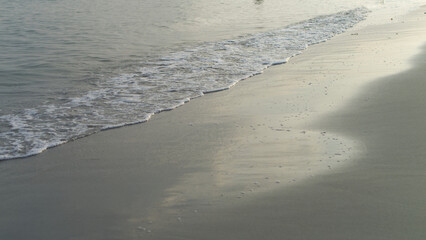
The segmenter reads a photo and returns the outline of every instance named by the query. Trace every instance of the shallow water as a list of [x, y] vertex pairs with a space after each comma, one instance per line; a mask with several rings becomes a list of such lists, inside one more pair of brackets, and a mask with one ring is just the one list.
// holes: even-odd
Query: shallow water
[[[341, 1], [333, 0], [321, 1], [311, 0], [289, 1], [272, 0], [204, 1], [181, 0], [139, 1], [95, 1], [0, 0], [0, 159], [8, 159], [36, 154], [50, 147], [105, 129], [146, 121], [152, 114], [177, 107], [192, 98], [201, 96], [205, 93], [226, 89], [243, 79], [262, 72], [266, 68], [272, 65], [286, 62], [288, 58], [300, 53], [308, 46], [328, 39], [361, 21], [367, 16], [368, 10], [377, 11], [385, 9], [397, 10], [402, 3], [388, 1], [385, 6], [381, 1]], [[418, 5], [423, 1], [419, 0], [409, 5], [404, 5], [401, 11]]]

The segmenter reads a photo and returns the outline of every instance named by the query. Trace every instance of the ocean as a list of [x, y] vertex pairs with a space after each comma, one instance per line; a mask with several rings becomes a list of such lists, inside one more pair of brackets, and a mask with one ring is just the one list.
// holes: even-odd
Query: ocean
[[104, 130], [147, 121], [154, 114], [175, 108], [194, 98], [200, 97], [205, 94], [228, 89], [240, 81], [260, 73], [268, 67], [287, 62], [290, 58], [303, 52], [308, 46], [322, 42], [380, 13], [398, 16], [418, 6], [426, 4], [426, 0], [403, 1], [393, 0], [230, 0], [211, 1], [201, 0], [94, 0], [90, 1], [42, 0], [0, 0], [0, 160], [19, 158], [37, 154], [49, 148]]

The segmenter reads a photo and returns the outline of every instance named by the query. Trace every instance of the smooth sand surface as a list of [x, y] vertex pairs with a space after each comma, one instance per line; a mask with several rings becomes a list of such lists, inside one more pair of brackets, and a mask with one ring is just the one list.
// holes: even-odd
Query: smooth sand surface
[[426, 36], [424, 9], [383, 25], [352, 30], [329, 41], [312, 47], [286, 64], [269, 69], [264, 73], [242, 82], [231, 90], [207, 95], [172, 111], [159, 114], [146, 123], [99, 133], [47, 151], [35, 157], [0, 162], [0, 239], [274, 239], [426, 239], [426, 151], [423, 145], [426, 141], [426, 83], [426, 48], [422, 45]]

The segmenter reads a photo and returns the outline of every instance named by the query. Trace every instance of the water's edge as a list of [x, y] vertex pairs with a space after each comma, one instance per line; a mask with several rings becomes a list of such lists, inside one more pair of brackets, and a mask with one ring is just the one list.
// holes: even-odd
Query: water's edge
[[20, 114], [0, 116], [0, 122], [7, 123], [11, 130], [0, 133], [0, 160], [7, 160], [27, 157], [39, 154], [47, 149], [105, 130], [147, 122], [154, 114], [172, 110], [183, 105], [189, 101], [207, 94], [228, 90], [240, 81], [262, 73], [267, 68], [288, 62], [290, 58], [300, 54], [308, 47], [328, 40], [336, 35], [344, 32], [366, 18], [368, 11], [365, 7], [329, 15], [321, 16], [291, 25], [275, 31], [249, 35], [238, 39], [203, 44], [196, 48], [173, 53], [167, 56], [147, 62], [141, 62], [141, 67], [134, 73], [124, 74], [97, 84], [97, 88], [80, 97], [66, 100], [61, 105], [47, 104], [35, 109], [27, 109]]

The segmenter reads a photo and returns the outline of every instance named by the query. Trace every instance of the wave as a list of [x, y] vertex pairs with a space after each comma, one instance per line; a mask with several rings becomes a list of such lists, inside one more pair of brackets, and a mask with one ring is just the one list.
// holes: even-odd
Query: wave
[[37, 154], [49, 148], [104, 130], [148, 121], [152, 115], [164, 111], [171, 110], [197, 97], [210, 93], [228, 89], [240, 81], [261, 73], [265, 69], [274, 65], [286, 63], [289, 58], [299, 54], [309, 46], [325, 41], [353, 26], [366, 18], [368, 12], [367, 8], [357, 8], [352, 10], [314, 18], [294, 24], [272, 31], [243, 36], [236, 39], [202, 43], [197, 46], [168, 54], [161, 57], [142, 61], [136, 71], [124, 74], [98, 82], [93, 90], [87, 92], [78, 97], [63, 99], [61, 104], [46, 104], [17, 113], [0, 116], [0, 160], [25, 157]]

